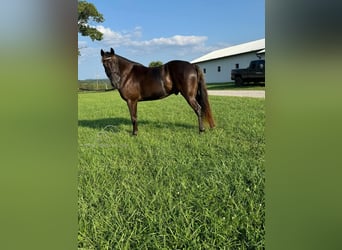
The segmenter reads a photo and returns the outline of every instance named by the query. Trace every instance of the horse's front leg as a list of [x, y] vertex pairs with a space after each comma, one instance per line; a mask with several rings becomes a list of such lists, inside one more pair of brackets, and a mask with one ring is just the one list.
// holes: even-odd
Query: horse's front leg
[[133, 133], [133, 135], [137, 135], [138, 130], [137, 119], [137, 101], [128, 100], [127, 103], [129, 110], [133, 127], [132, 135]]

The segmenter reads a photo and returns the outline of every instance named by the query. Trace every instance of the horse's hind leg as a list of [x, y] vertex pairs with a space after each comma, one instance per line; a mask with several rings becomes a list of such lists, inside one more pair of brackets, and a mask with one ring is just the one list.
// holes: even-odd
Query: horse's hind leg
[[205, 130], [202, 119], [201, 107], [197, 101], [195, 97], [185, 97], [185, 98], [189, 104], [195, 112], [198, 118], [199, 130], [199, 132], [204, 132]]
[[127, 103], [129, 110], [133, 127], [132, 135], [133, 133], [133, 135], [137, 135], [138, 130], [137, 119], [137, 101], [128, 100]]

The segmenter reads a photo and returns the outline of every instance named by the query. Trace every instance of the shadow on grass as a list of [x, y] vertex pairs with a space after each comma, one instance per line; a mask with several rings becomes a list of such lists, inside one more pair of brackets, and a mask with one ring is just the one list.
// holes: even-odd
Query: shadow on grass
[[[121, 131], [120, 125], [125, 125], [130, 126], [130, 130], [132, 125], [132, 124], [130, 119], [124, 118], [119, 118], [104, 118], [92, 120], [79, 120], [78, 122], [78, 126], [101, 130], [108, 130], [113, 132], [116, 133]], [[192, 125], [183, 123], [161, 121], [138, 120], [138, 125], [142, 130], [144, 125], [149, 125], [149, 127], [153, 127], [158, 129], [163, 128], [177, 128], [196, 129], [197, 127], [196, 125]], [[131, 130], [128, 131], [131, 132]]]

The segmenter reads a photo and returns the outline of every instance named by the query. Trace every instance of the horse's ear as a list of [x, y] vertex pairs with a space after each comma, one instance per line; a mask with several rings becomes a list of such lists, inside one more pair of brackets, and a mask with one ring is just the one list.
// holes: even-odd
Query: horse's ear
[[104, 56], [104, 52], [101, 48], [101, 56]]
[[115, 53], [113, 48], [112, 47], [110, 51], [113, 56]]

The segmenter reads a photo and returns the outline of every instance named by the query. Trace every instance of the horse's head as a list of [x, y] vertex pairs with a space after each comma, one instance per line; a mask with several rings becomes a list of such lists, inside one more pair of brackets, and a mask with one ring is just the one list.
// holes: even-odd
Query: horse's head
[[102, 62], [107, 76], [110, 79], [112, 86], [117, 89], [121, 79], [120, 75], [120, 71], [119, 67], [118, 60], [117, 56], [116, 56], [113, 48], [111, 48], [110, 52], [105, 52], [101, 49]]

